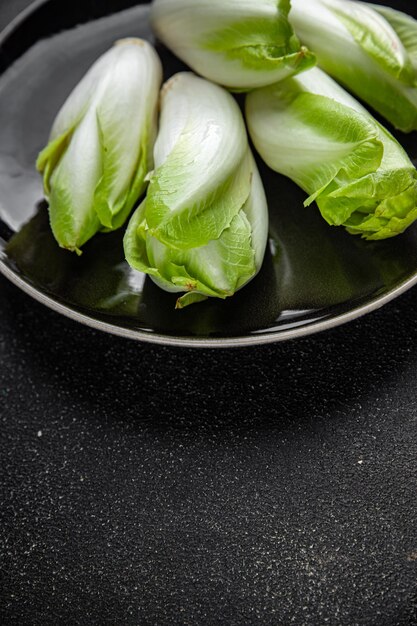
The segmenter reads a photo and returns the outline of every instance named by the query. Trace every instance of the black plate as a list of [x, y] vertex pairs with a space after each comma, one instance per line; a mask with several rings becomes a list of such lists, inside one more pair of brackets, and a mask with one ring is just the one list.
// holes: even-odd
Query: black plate
[[[417, 282], [417, 226], [395, 239], [372, 243], [348, 235], [343, 230], [327, 226], [315, 207], [303, 208], [304, 194], [294, 185], [259, 163], [268, 196], [270, 211], [270, 243], [262, 271], [252, 283], [228, 301], [211, 301], [175, 312], [175, 297], [160, 290], [145, 276], [131, 270], [124, 261], [122, 243], [123, 231], [97, 236], [87, 245], [81, 258], [59, 249], [49, 230], [47, 208], [42, 199], [42, 184], [34, 165], [38, 153], [47, 140], [51, 124], [60, 106], [94, 60], [122, 36], [138, 36], [153, 40], [148, 23], [149, 6], [132, 0], [68, 2], [61, 0], [43, 0], [34, 4], [2, 34], [0, 47], [0, 271], [32, 296], [65, 315], [105, 331], [137, 339], [169, 344], [216, 346], [259, 344], [310, 334], [348, 321], [385, 304]], [[184, 67], [165, 48], [157, 46], [168, 76]], [[414, 160], [417, 156], [414, 136], [397, 135]]]

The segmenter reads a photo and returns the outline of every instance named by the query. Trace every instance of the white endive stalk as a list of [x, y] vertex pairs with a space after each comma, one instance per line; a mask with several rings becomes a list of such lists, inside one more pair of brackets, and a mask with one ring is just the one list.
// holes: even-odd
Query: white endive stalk
[[153, 29], [161, 41], [194, 70], [203, 76], [230, 89], [247, 90], [273, 83], [307, 69], [315, 64], [315, 57], [306, 48], [301, 46], [288, 20], [290, 4], [288, 0], [155, 0], [152, 4], [151, 17]]
[[385, 7], [348, 0], [292, 0], [290, 18], [296, 32], [303, 43], [315, 51], [319, 66], [381, 114], [398, 129], [407, 132], [417, 129], [417, 21], [403, 13]]
[[152, 150], [156, 134], [157, 106], [162, 76], [162, 67], [158, 56], [150, 44], [140, 39], [126, 39], [118, 42], [94, 64], [69, 97], [55, 119], [47, 147], [39, 155], [37, 166], [44, 178], [45, 193], [49, 203], [51, 225], [54, 235], [60, 246], [76, 252], [99, 230], [112, 230], [120, 227], [126, 220], [146, 186], [145, 177], [153, 167]]
[[349, 232], [371, 240], [388, 238], [403, 232], [417, 217], [417, 172], [401, 145], [351, 96], [321, 70], [315, 68], [300, 76], [253, 92], [247, 96], [246, 111], [249, 128], [255, 146], [266, 163], [274, 170], [290, 178], [310, 194], [306, 206], [316, 201], [323, 216], [330, 225], [344, 225]]
[[131, 266], [150, 275], [159, 286], [168, 291], [186, 294], [178, 300], [178, 309], [208, 297], [225, 298], [232, 295], [256, 275], [262, 264], [268, 236], [268, 213], [264, 189], [254, 160], [249, 148], [246, 131], [240, 110], [233, 97], [223, 89], [187, 71], [176, 75], [165, 84], [162, 94], [160, 128], [154, 151], [155, 171], [151, 174], [147, 196], [130, 221], [124, 242], [126, 258]]

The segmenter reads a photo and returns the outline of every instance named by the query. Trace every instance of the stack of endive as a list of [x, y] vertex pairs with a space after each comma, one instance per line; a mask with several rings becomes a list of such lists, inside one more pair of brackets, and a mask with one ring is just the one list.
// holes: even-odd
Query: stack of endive
[[62, 107], [54, 123], [48, 145], [39, 155], [38, 170], [43, 174], [52, 230], [59, 245], [77, 253], [97, 232], [118, 229], [130, 218], [124, 240], [126, 260], [133, 268], [148, 274], [163, 289], [178, 293], [178, 309], [210, 297], [223, 299], [233, 295], [256, 275], [262, 264], [268, 237], [268, 207], [262, 181], [250, 149], [243, 116], [231, 91], [249, 92], [246, 98], [246, 120], [255, 148], [270, 167], [292, 179], [307, 192], [306, 207], [314, 202], [329, 225], [343, 225], [349, 232], [370, 239], [383, 239], [402, 233], [417, 217], [417, 172], [402, 147], [382, 125], [338, 83], [342, 84], [404, 133], [417, 129], [417, 22], [404, 14], [385, 7], [346, 0], [185, 0], [153, 0], [150, 19], [156, 36], [194, 71], [178, 73], [161, 88], [163, 68], [154, 48], [142, 39], [121, 40], [95, 63]]

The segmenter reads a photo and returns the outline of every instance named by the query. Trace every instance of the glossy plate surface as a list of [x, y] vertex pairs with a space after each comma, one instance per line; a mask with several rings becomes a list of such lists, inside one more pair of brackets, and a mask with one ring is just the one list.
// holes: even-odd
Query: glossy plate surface
[[[0, 38], [0, 271], [14, 283], [40, 301], [63, 314], [102, 330], [140, 340], [188, 346], [221, 347], [267, 343], [311, 334], [351, 320], [383, 305], [417, 282], [417, 226], [393, 240], [370, 243], [348, 235], [341, 229], [328, 227], [315, 207], [303, 208], [304, 194], [294, 185], [259, 163], [269, 201], [270, 215], [270, 243], [262, 271], [251, 284], [227, 301], [209, 301], [177, 312], [174, 308], [176, 297], [160, 290], [145, 276], [130, 269], [124, 260], [122, 244], [123, 231], [97, 236], [87, 245], [81, 258], [59, 249], [49, 229], [47, 208], [42, 199], [42, 184], [34, 165], [38, 152], [45, 145], [53, 119], [70, 92], [96, 58], [121, 37], [137, 36], [153, 40], [148, 23], [149, 7], [131, 0], [115, 0], [77, 3], [60, 0], [41, 0], [20, 16]], [[185, 67], [162, 47], [157, 46], [168, 76]], [[417, 155], [415, 136], [397, 135], [415, 163]]]

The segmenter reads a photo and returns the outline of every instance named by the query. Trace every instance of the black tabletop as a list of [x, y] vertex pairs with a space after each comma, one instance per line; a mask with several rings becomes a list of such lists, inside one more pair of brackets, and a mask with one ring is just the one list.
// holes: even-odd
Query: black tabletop
[[[116, 626], [145, 624], [224, 625], [362, 625], [395, 626], [417, 624], [417, 292], [416, 288], [377, 312], [348, 325], [305, 340], [245, 350], [195, 351], [142, 345], [92, 331], [45, 309], [0, 277], [0, 619], [3, 624], [33, 625], [112, 624]], [[28, 0], [0, 0], [0, 25], [7, 23]]]

